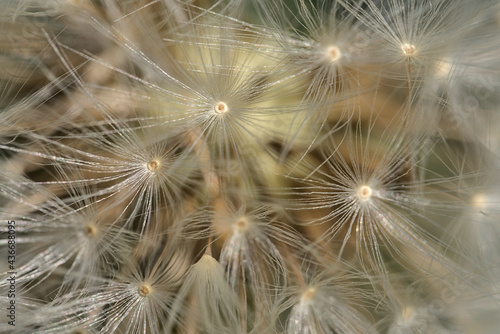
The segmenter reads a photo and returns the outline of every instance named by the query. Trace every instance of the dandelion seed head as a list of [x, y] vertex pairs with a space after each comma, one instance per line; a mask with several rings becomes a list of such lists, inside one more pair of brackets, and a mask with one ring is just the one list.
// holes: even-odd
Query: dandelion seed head
[[152, 292], [152, 289], [150, 285], [148, 284], [143, 284], [138, 288], [138, 292], [141, 297], [145, 297], [149, 296]]
[[405, 43], [401, 46], [402, 51], [405, 56], [414, 56], [416, 52], [416, 48], [413, 44]]
[[225, 114], [230, 111], [226, 103], [222, 102], [217, 102], [214, 106], [214, 112], [219, 115], [224, 114]]
[[366, 201], [370, 199], [373, 193], [373, 191], [371, 187], [367, 185], [363, 185], [359, 187], [357, 193], [357, 197], [362, 200]]
[[154, 159], [150, 161], [146, 164], [146, 166], [149, 171], [153, 173], [157, 172], [160, 167], [160, 162], [158, 160]]
[[342, 53], [338, 47], [336, 46], [331, 46], [327, 48], [326, 53], [326, 54], [332, 63], [335, 62], [339, 61], [342, 57]]
[[[459, 120], [480, 125], [497, 109], [496, 31], [489, 6], [498, 11], [496, 1], [401, 0], [255, 1], [256, 22], [236, 8], [245, 1], [179, 1], [4, 0], [1, 28], [4, 67], [13, 67], [2, 75], [0, 126], [0, 211], [2, 232], [19, 232], [18, 245], [29, 251], [17, 268], [16, 280], [23, 288], [18, 306], [28, 311], [19, 331], [80, 333], [101, 332], [139, 333], [178, 332], [221, 333], [258, 332], [315, 333], [451, 333], [456, 323], [474, 332], [477, 326], [461, 315], [485, 309], [488, 316], [499, 312], [490, 300], [467, 303], [474, 296], [491, 296], [496, 290], [498, 191], [484, 180], [495, 143], [494, 133], [461, 132]], [[404, 302], [404, 287], [411, 293], [412, 306]], [[11, 240], [1, 241], [0, 248], [10, 247]], [[470, 117], [446, 117], [453, 112]]]

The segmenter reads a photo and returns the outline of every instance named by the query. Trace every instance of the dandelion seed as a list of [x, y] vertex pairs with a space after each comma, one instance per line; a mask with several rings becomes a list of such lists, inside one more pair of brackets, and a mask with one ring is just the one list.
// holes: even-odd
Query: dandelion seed
[[158, 254], [153, 255], [149, 253], [134, 259], [128, 258], [118, 273], [112, 278], [100, 279], [96, 285], [61, 296], [50, 303], [46, 311], [53, 317], [63, 311], [65, 317], [53, 322], [43, 329], [47, 331], [61, 332], [79, 325], [92, 329], [98, 327], [101, 333], [121, 332], [138, 334], [148, 332], [160, 333], [163, 326], [162, 321], [176, 316], [176, 311], [172, 309], [176, 292], [189, 265], [188, 260], [185, 255], [189, 254], [189, 250], [184, 250], [182, 255], [182, 244], [175, 248], [165, 248]]
[[[181, 311], [182, 309], [189, 310], [177, 315], [177, 319], [170, 319], [165, 328], [170, 331], [177, 322], [179, 326], [193, 329], [198, 328], [202, 328], [211, 332], [227, 332], [238, 333], [240, 328], [238, 320], [240, 318], [239, 311], [238, 298], [226, 281], [223, 268], [212, 256], [205, 254], [191, 267], [176, 298], [178, 298], [173, 306], [174, 310]], [[189, 297], [196, 299], [196, 304], [189, 304]]]
[[[470, 29], [469, 25], [481, 11], [491, 5], [486, 2], [482, 2], [475, 5], [467, 1], [425, 0], [390, 0], [386, 1], [366, 0], [355, 1], [339, 0], [343, 7], [367, 27], [373, 34], [369, 49], [373, 61], [385, 67], [390, 64], [391, 68], [385, 70], [383, 75], [392, 79], [409, 81], [413, 85], [419, 84], [420, 80], [427, 78], [433, 70], [433, 62], [439, 60], [449, 50], [454, 47], [455, 43]], [[403, 65], [399, 69], [397, 64]], [[413, 87], [418, 91], [418, 87]]]
[[[59, 288], [59, 293], [71, 292], [83, 286], [92, 285], [95, 278], [104, 270], [113, 271], [106, 264], [111, 256], [118, 265], [131, 251], [132, 243], [134, 239], [133, 234], [113, 225], [120, 219], [102, 212], [101, 203], [91, 196], [83, 185], [67, 185], [67, 191], [74, 196], [74, 202], [69, 205], [39, 185], [32, 184], [31, 190], [20, 197], [11, 197], [12, 203], [23, 203], [27, 212], [2, 212], [19, 221], [19, 226], [17, 244], [31, 246], [26, 251], [24, 260], [17, 263], [17, 282], [26, 284], [26, 290], [31, 289], [30, 284], [36, 283], [36, 278], [42, 281], [58, 269], [62, 275], [62, 282]], [[32, 183], [22, 178], [16, 176], [11, 182], [27, 185]], [[6, 189], [6, 193], [14, 195], [15, 191]], [[37, 203], [39, 197], [45, 198], [43, 203]], [[19, 205], [12, 207], [20, 209]]]
[[[339, 126], [347, 119], [351, 119], [353, 112], [353, 106], [348, 104], [339, 107], [338, 102], [343, 100], [353, 92], [363, 90], [359, 77], [359, 70], [368, 63], [366, 48], [362, 43], [356, 43], [362, 36], [367, 37], [355, 16], [342, 14], [343, 10], [339, 1], [318, 1], [319, 10], [312, 5], [312, 1], [295, 1], [298, 11], [291, 20], [284, 19], [282, 12], [292, 11], [290, 4], [283, 1], [276, 1], [271, 4], [266, 1], [258, 1], [262, 11], [263, 20], [270, 26], [279, 29], [275, 34], [277, 41], [282, 48], [281, 52], [286, 62], [281, 61], [284, 65], [285, 73], [291, 73], [287, 80], [290, 86], [298, 88], [298, 95], [302, 97], [296, 104], [297, 110], [287, 134], [286, 145], [282, 151], [281, 159], [288, 153], [297, 140], [304, 141], [305, 146], [314, 146], [317, 138], [309, 136], [318, 134], [326, 119], [338, 121]], [[318, 128], [308, 128], [312, 125], [318, 126]]]
[[[203, 170], [212, 173], [218, 178], [232, 178], [236, 175], [260, 172], [247, 162], [254, 159], [256, 155], [267, 156], [270, 152], [267, 143], [275, 138], [279, 142], [283, 141], [293, 110], [287, 106], [281, 107], [269, 102], [293, 94], [283, 90], [280, 83], [283, 79], [277, 75], [267, 75], [276, 71], [277, 66], [270, 62], [255, 50], [247, 50], [233, 42], [232, 29], [220, 29], [218, 24], [212, 28], [209, 24], [211, 19], [205, 15], [201, 21], [207, 20], [202, 29], [208, 44], [197, 42], [201, 30], [196, 24], [188, 25], [187, 36], [181, 36], [188, 41], [180, 45], [182, 57], [171, 60], [179, 69], [175, 77], [163, 72], [167, 79], [167, 84], [164, 77], [158, 76], [157, 81], [163, 86], [152, 92], [153, 98], [170, 110], [168, 117], [171, 124], [176, 124], [190, 133], [191, 150], [195, 151], [206, 166]], [[282, 129], [276, 129], [273, 125], [278, 121], [283, 124]], [[150, 60], [144, 59], [145, 65], [150, 66]], [[217, 21], [224, 18], [216, 17]]]
[[[257, 325], [268, 316], [273, 303], [278, 297], [279, 292], [283, 289], [287, 282], [286, 263], [282, 253], [299, 252], [301, 241], [300, 236], [295, 234], [289, 227], [279, 221], [276, 213], [270, 207], [248, 201], [236, 209], [232, 201], [226, 200], [223, 205], [224, 209], [219, 209], [214, 216], [212, 226], [212, 238], [218, 241], [213, 244], [220, 247], [220, 265], [224, 270], [225, 278], [229, 286], [240, 298], [238, 309], [242, 311], [240, 317], [244, 327], [249, 326], [250, 328]], [[189, 222], [190, 229], [194, 223]], [[206, 234], [201, 236], [206, 238]]]
[[[56, 167], [61, 175], [61, 184], [84, 184], [93, 186], [93, 192], [89, 192], [88, 196], [101, 197], [101, 202], [107, 204], [109, 209], [121, 207], [121, 211], [130, 208], [136, 213], [145, 210], [141, 230], [145, 231], [152, 219], [161, 220], [160, 215], [161, 210], [168, 206], [171, 213], [180, 208], [177, 204], [186, 194], [185, 190], [188, 184], [194, 188], [201, 185], [201, 174], [194, 162], [196, 158], [194, 153], [189, 150], [178, 135], [169, 135], [161, 124], [152, 125], [147, 121], [140, 122], [134, 130], [128, 122], [110, 119], [98, 125], [92, 130], [88, 129], [77, 131], [65, 138], [74, 140], [60, 141], [54, 138], [32, 134], [38, 139], [46, 144], [39, 149], [47, 153], [21, 150], [34, 157], [42, 155]], [[133, 224], [134, 215], [124, 225]], [[78, 175], [82, 179], [74, 179]], [[16, 150], [15, 146], [8, 148]], [[62, 159], [65, 163], [60, 165]], [[80, 149], [83, 145], [85, 150]]]
[[371, 297], [362, 291], [361, 287], [354, 283], [356, 275], [337, 270], [331, 270], [326, 269], [316, 272], [313, 268], [309, 268], [310, 272], [303, 272], [303, 278], [306, 286], [294, 287], [286, 291], [277, 306], [276, 317], [282, 316], [279, 312], [288, 312], [285, 333], [290, 334], [335, 333], [376, 333], [369, 320], [365, 318], [359, 311]]
[[[297, 183], [303, 186], [293, 189], [302, 189], [299, 196], [295, 191], [292, 196], [298, 201], [291, 209], [319, 211], [311, 214], [317, 218], [302, 223], [315, 226], [323, 232], [319, 240], [326, 240], [334, 244], [341, 243], [338, 253], [342, 258], [356, 255], [365, 270], [373, 271], [386, 278], [385, 254], [391, 253], [390, 259], [418, 271], [423, 261], [438, 262], [450, 272], [460, 277], [468, 271], [466, 266], [462, 267], [461, 263], [470, 263], [471, 257], [462, 252], [460, 262], [456, 263], [443, 253], [441, 249], [459, 251], [443, 239], [439, 240], [435, 234], [446, 229], [439, 219], [432, 220], [418, 210], [440, 212], [439, 204], [434, 205], [425, 197], [432, 194], [433, 181], [425, 182], [417, 178], [418, 170], [412, 162], [419, 151], [420, 135], [399, 133], [396, 137], [390, 134], [390, 130], [386, 129], [378, 136], [371, 128], [358, 121], [356, 127], [347, 128], [345, 134], [341, 133], [331, 137], [325, 145], [323, 156], [326, 160], [320, 167], [307, 165], [305, 161], [300, 166], [305, 169], [312, 168], [313, 172], [306, 180], [296, 178]], [[417, 219], [423, 219], [433, 228], [423, 229]], [[413, 255], [405, 252], [413, 248]], [[419, 254], [421, 258], [416, 259], [415, 254]], [[400, 131], [400, 127], [396, 126], [396, 131]], [[355, 244], [355, 250], [349, 246]], [[458, 209], [459, 203], [454, 203]]]

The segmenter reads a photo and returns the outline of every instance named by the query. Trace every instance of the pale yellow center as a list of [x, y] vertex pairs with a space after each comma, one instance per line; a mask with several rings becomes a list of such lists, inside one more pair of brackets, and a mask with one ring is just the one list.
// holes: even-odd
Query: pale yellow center
[[238, 231], [244, 231], [248, 229], [249, 224], [248, 220], [244, 217], [241, 217], [236, 221], [235, 226]]
[[160, 165], [160, 162], [157, 160], [151, 160], [151, 161], [147, 163], [147, 166], [148, 170], [154, 173], [155, 172], [159, 169]]
[[85, 232], [86, 236], [90, 238], [90, 237], [94, 237], [98, 233], [98, 229], [96, 225], [94, 223], [90, 223], [85, 226]]
[[312, 287], [310, 287], [303, 293], [302, 298], [303, 301], [309, 301], [314, 298], [314, 297], [316, 293], [316, 288]]
[[152, 289], [151, 286], [147, 285], [148, 284], [144, 284], [140, 286], [138, 290], [140, 296], [145, 297], [151, 294]]
[[372, 188], [366, 185], [362, 185], [358, 190], [358, 197], [363, 200], [369, 200], [371, 197], [373, 193], [373, 192]]
[[328, 57], [329, 58], [331, 62], [335, 62], [339, 60], [342, 56], [342, 54], [340, 50], [337, 46], [332, 46], [328, 48], [326, 52]]
[[226, 103], [222, 102], [219, 102], [215, 104], [214, 109], [215, 113], [218, 114], [224, 114], [228, 112], [229, 110], [229, 109]]
[[415, 54], [416, 50], [415, 46], [411, 44], [407, 43], [406, 43], [401, 46], [402, 51], [405, 56], [412, 56]]
[[487, 197], [483, 194], [477, 194], [473, 196], [471, 201], [473, 206], [478, 209], [484, 210], [487, 206]]

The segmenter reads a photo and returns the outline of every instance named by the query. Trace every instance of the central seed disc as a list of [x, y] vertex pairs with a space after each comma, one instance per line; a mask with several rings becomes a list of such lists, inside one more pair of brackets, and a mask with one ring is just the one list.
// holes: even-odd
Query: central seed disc
[[342, 56], [342, 54], [340, 50], [337, 46], [332, 46], [328, 48], [326, 52], [331, 62], [335, 62], [339, 60]]
[[154, 172], [155, 172], [159, 169], [160, 165], [160, 162], [157, 160], [151, 160], [151, 161], [147, 163], [147, 167], [149, 171]]
[[85, 233], [87, 237], [93, 237], [97, 234], [98, 230], [97, 226], [93, 223], [90, 223], [85, 226]]
[[222, 102], [219, 102], [215, 104], [214, 109], [215, 113], [220, 114], [224, 114], [228, 112], [229, 110], [229, 109], [226, 103]]
[[402, 49], [404, 55], [409, 56], [410, 56], [414, 55], [416, 50], [415, 46], [411, 44], [406, 43], [401, 46], [401, 50]]
[[313, 299], [316, 293], [316, 289], [314, 287], [310, 287], [304, 292], [302, 296], [302, 300], [307, 301]]
[[368, 200], [371, 198], [373, 191], [371, 187], [366, 185], [362, 185], [358, 190], [358, 197], [363, 200]]
[[140, 295], [140, 296], [144, 297], [148, 296], [151, 292], [151, 290], [152, 290], [150, 286], [146, 284], [143, 284], [143, 285], [139, 287], [138, 291]]
[[249, 225], [249, 223], [248, 221], [245, 217], [242, 217], [238, 219], [235, 225], [236, 225], [237, 230], [242, 231], [248, 230], [247, 229]]

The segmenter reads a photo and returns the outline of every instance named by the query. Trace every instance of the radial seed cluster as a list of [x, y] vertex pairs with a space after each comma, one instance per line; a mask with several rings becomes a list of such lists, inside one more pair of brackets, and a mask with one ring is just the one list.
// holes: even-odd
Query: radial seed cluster
[[327, 334], [496, 333], [500, 327], [500, 56], [500, 1], [494, 0], [9, 0], [0, 2], [0, 295], [0, 333], [287, 334]]

